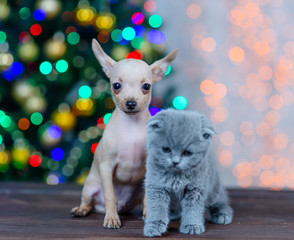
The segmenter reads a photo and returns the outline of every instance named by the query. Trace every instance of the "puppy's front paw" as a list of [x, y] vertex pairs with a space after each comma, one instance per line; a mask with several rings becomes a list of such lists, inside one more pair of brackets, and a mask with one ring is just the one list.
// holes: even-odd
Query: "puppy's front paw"
[[181, 233], [188, 234], [200, 234], [204, 232], [205, 232], [205, 228], [204, 225], [181, 225], [180, 230]]
[[84, 217], [88, 215], [89, 215], [89, 212], [90, 214], [92, 208], [90, 207], [82, 206], [84, 207], [80, 206], [78, 207], [74, 207], [70, 212], [70, 214], [74, 217]]
[[121, 222], [118, 216], [109, 216], [109, 218], [106, 214], [103, 225], [106, 228], [117, 229], [121, 227]]
[[219, 212], [220, 213], [216, 213], [211, 216], [211, 221], [216, 224], [230, 224], [232, 221], [232, 214], [225, 213]]
[[155, 222], [147, 223], [145, 224], [144, 229], [144, 236], [148, 237], [152, 237], [161, 236], [162, 234], [162, 233], [166, 232], [167, 228], [167, 226], [164, 222], [160, 221], [153, 221]]

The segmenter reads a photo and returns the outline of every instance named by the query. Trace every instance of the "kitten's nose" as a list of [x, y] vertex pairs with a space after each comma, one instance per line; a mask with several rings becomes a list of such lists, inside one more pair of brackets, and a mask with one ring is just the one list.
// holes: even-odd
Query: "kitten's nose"
[[128, 101], [127, 100], [126, 105], [129, 110], [131, 110], [135, 109], [135, 108], [137, 104], [137, 102], [135, 101]]
[[173, 162], [173, 166], [176, 167], [179, 163], [180, 162]]

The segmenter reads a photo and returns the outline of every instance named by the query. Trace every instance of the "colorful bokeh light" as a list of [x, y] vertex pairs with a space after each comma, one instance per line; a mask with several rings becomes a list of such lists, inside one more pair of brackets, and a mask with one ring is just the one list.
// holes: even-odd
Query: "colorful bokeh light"
[[7, 38], [7, 36], [5, 32], [4, 31], [0, 31], [0, 44], [5, 42]]
[[37, 112], [36, 112], [32, 114], [30, 119], [33, 124], [36, 125], [40, 125], [42, 123], [43, 119], [43, 117], [41, 113]]
[[105, 125], [107, 124], [112, 114], [110, 113], [106, 113], [108, 114], [105, 114], [104, 118], [103, 116], [103, 121]]
[[88, 85], [84, 85], [80, 87], [78, 91], [78, 93], [80, 98], [90, 98], [92, 94], [92, 90]]
[[29, 164], [33, 167], [38, 167], [40, 166], [42, 161], [40, 156], [38, 155], [32, 155], [29, 159]]
[[131, 19], [133, 23], [134, 24], [138, 25], [143, 23], [144, 19], [145, 18], [143, 13], [139, 12], [137, 12], [133, 14]]
[[122, 32], [122, 36], [125, 40], [129, 41], [135, 38], [136, 34], [135, 30], [131, 27], [128, 27], [124, 28]]
[[33, 36], [37, 36], [41, 34], [42, 30], [42, 28], [40, 24], [33, 24], [30, 29], [30, 31]]
[[80, 40], [80, 35], [76, 32], [72, 32], [67, 35], [67, 40], [69, 44], [74, 45], [78, 44]]
[[173, 105], [175, 109], [182, 110], [186, 108], [187, 107], [187, 103], [188, 103], [186, 98], [182, 96], [179, 96], [175, 97], [173, 101]]
[[39, 67], [40, 72], [45, 75], [47, 75], [51, 73], [52, 69], [52, 64], [50, 62], [46, 61], [45, 61], [41, 63]]
[[63, 73], [67, 71], [68, 69], [68, 64], [66, 60], [62, 59], [60, 60], [58, 60], [55, 66], [57, 71], [60, 73]]
[[162, 24], [162, 20], [161, 16], [160, 16], [156, 14], [151, 16], [150, 15], [149, 21], [149, 25], [154, 28], [159, 28]]
[[62, 160], [64, 156], [64, 152], [63, 149], [59, 148], [55, 148], [51, 151], [51, 155], [52, 159], [54, 159], [56, 161], [60, 161]]
[[34, 14], [34, 18], [38, 21], [40, 21], [44, 20], [46, 16], [46, 12], [42, 9], [39, 9], [35, 10]]

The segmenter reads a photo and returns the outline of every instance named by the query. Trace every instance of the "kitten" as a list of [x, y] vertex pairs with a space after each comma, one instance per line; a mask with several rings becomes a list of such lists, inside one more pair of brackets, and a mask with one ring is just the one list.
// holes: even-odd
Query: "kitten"
[[215, 133], [211, 123], [202, 115], [197, 112], [175, 110], [169, 109], [161, 112], [148, 120], [147, 148], [146, 177], [145, 182], [147, 201], [147, 215], [144, 228], [144, 235], [150, 237], [158, 236], [167, 231], [167, 226], [171, 217], [180, 217], [181, 221], [180, 232], [188, 234], [202, 234], [205, 230], [205, 209], [209, 210], [212, 222], [218, 224], [227, 224], [231, 223], [233, 215], [233, 211], [229, 204], [227, 195], [223, 187], [220, 182], [213, 156], [209, 149], [212, 137]]

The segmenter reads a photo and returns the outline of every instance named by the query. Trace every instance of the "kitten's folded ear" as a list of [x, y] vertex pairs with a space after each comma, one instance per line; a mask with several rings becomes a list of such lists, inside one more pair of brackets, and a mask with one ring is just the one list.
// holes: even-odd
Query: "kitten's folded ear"
[[147, 126], [148, 130], [155, 131], [160, 131], [162, 128], [164, 123], [164, 119], [167, 113], [167, 112], [168, 111], [164, 110], [162, 111], [161, 111], [154, 116], [152, 117], [147, 120]]
[[163, 125], [163, 121], [160, 118], [152, 117], [147, 121], [147, 126], [148, 130], [155, 131], [157, 131], [161, 129]]
[[212, 135], [216, 134], [216, 133], [211, 123], [205, 116], [201, 116], [202, 132], [203, 134], [207, 134]]

